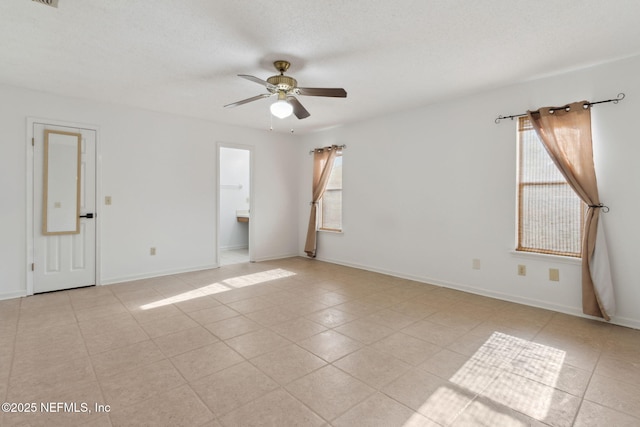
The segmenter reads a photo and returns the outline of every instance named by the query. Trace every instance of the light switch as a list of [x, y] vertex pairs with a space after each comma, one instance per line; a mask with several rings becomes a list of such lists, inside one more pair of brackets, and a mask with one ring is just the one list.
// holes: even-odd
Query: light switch
[[111, 196], [105, 196], [105, 205], [110, 205], [112, 204], [112, 200]]

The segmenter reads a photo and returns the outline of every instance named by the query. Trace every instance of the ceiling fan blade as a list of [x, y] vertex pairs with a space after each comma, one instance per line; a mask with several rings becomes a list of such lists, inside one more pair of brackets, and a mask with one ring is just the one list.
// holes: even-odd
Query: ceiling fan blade
[[262, 85], [271, 90], [277, 90], [277, 86], [274, 85], [266, 81], [251, 75], [238, 74], [238, 76], [257, 83]]
[[306, 118], [310, 116], [310, 114], [295, 97], [291, 96], [287, 96], [287, 101], [292, 105], [293, 109], [293, 113], [298, 119], [302, 119]]
[[336, 97], [347, 98], [347, 92], [342, 88], [306, 88], [298, 87], [299, 95], [313, 96]]
[[248, 103], [254, 101], [272, 96], [272, 94], [261, 94], [256, 96], [239, 101], [230, 104], [224, 105], [224, 107], [222, 108], [234, 107]]

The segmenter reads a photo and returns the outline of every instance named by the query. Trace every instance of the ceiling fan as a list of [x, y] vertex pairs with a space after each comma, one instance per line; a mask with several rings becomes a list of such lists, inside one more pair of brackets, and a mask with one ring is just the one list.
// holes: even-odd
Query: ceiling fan
[[341, 88], [308, 88], [298, 87], [295, 79], [283, 74], [289, 69], [290, 65], [289, 61], [279, 60], [273, 64], [281, 74], [269, 77], [266, 81], [250, 75], [239, 74], [238, 76], [265, 86], [269, 93], [259, 95], [233, 103], [225, 105], [224, 108], [237, 106], [261, 99], [273, 96], [277, 96], [277, 101], [271, 105], [270, 110], [273, 115], [279, 118], [283, 118], [287, 117], [293, 113], [299, 119], [303, 119], [311, 115], [302, 105], [294, 95], [334, 97], [346, 98], [347, 94], [345, 90]]

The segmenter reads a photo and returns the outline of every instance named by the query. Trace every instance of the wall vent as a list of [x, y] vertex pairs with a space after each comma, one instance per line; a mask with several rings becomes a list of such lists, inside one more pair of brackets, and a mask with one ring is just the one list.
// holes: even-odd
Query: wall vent
[[47, 5], [53, 7], [57, 8], [58, 6], [58, 0], [31, 0], [33, 1]]

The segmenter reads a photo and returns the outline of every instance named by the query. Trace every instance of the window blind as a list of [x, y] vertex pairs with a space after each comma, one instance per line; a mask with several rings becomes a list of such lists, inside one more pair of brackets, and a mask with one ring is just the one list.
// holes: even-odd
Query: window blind
[[517, 250], [567, 256], [580, 257], [584, 209], [584, 204], [571, 188], [546, 151], [527, 117], [519, 117], [518, 123], [518, 223]]

